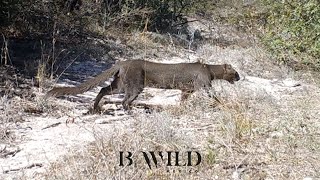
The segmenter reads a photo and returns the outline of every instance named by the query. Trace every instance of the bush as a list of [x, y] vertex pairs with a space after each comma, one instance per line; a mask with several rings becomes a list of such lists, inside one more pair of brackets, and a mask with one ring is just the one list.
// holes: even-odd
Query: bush
[[0, 1], [0, 26], [9, 25], [12, 21], [17, 15], [19, 13], [18, 9], [19, 5], [23, 2], [20, 0], [2, 0], [4, 1]]
[[290, 0], [286, 1], [268, 0], [266, 2], [269, 14], [267, 18], [267, 32], [264, 38], [264, 41], [271, 51], [275, 53], [278, 58], [282, 61], [287, 62], [293, 57], [303, 58], [301, 62], [309, 64], [311, 63], [319, 68], [320, 62], [320, 1], [316, 0], [305, 1], [301, 0]]
[[146, 28], [150, 31], [157, 31], [164, 32], [172, 30], [177, 25], [186, 21], [183, 16], [185, 15], [196, 7], [201, 7], [206, 1], [195, 2], [191, 0], [165, 0], [161, 1], [157, 0], [100, 0], [96, 1], [82, 0], [65, 0], [47, 1], [35, 0], [31, 1], [11, 0], [0, 2], [0, 24], [2, 27], [9, 26], [13, 27], [17, 33], [23, 36], [27, 36], [36, 37], [34, 36], [50, 37], [55, 28], [63, 34], [74, 35], [78, 35], [85, 32], [85, 34], [92, 33], [102, 33], [110, 27], [117, 27], [117, 29], [130, 30], [139, 28], [142, 29]]
[[194, 3], [192, 0], [166, 0], [162, 1], [156, 0], [128, 0], [124, 1], [114, 0], [105, 1], [105, 9], [103, 10], [107, 15], [105, 15], [107, 23], [112, 24], [119, 23], [123, 26], [139, 28], [143, 28], [147, 27], [150, 31], [165, 31], [169, 30], [178, 22], [185, 21], [183, 18], [184, 13], [188, 12], [188, 11]]

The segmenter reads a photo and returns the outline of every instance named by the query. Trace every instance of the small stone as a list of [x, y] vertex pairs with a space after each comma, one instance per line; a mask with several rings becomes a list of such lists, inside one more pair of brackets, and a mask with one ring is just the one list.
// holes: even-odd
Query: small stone
[[295, 81], [291, 79], [284, 79], [286, 80], [282, 80], [284, 81], [282, 82], [284, 86], [289, 87], [294, 87], [301, 86], [301, 84], [297, 81]]
[[235, 170], [232, 174], [232, 178], [235, 180], [239, 180], [240, 178], [239, 177], [239, 173], [236, 171]]
[[307, 177], [303, 178], [303, 180], [312, 180], [314, 179], [310, 177]]
[[276, 132], [273, 132], [269, 135], [273, 138], [278, 138], [283, 136], [283, 133], [281, 132], [274, 131]]

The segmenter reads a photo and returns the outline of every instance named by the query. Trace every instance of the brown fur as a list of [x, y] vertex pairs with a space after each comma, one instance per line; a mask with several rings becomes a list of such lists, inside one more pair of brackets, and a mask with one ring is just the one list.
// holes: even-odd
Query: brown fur
[[191, 92], [198, 89], [203, 88], [208, 89], [211, 85], [211, 80], [216, 79], [223, 79], [229, 81], [231, 84], [240, 79], [239, 75], [229, 64], [217, 65], [212, 65], [197, 63], [164, 64], [150, 62], [139, 60], [134, 60], [128, 61], [117, 62], [114, 66], [92, 79], [88, 80], [82, 84], [76, 87], [60, 87], [54, 88], [46, 94], [49, 96], [73, 95], [85, 92], [113, 77], [114, 79], [109, 86], [102, 88], [95, 100], [94, 107], [94, 111], [99, 109], [99, 103], [103, 96], [115, 93], [122, 93], [126, 94], [122, 103], [125, 109], [129, 109], [131, 103], [142, 91], [144, 87], [154, 87], [171, 89], [175, 88], [180, 89], [185, 92], [187, 91]]

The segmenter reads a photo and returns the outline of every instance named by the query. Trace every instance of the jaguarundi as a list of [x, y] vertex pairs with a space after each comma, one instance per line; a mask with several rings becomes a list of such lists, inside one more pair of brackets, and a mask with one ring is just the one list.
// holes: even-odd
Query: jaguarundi
[[198, 63], [163, 64], [139, 60], [130, 60], [126, 61], [121, 61], [117, 62], [110, 68], [93, 78], [88, 80], [76, 87], [56, 87], [49, 91], [46, 96], [76, 95], [87, 91], [97, 86], [110, 78], [114, 78], [110, 85], [101, 89], [94, 102], [93, 110], [96, 112], [100, 110], [99, 103], [103, 96], [113, 94], [124, 93], [124, 97], [122, 104], [125, 110], [129, 109], [131, 104], [142, 91], [144, 87], [153, 87], [171, 89], [180, 89], [184, 92], [192, 92], [201, 88], [208, 89], [211, 85], [211, 80], [216, 79], [222, 79], [226, 80], [232, 84], [240, 79], [238, 72], [229, 64], [217, 65], [211, 65]]

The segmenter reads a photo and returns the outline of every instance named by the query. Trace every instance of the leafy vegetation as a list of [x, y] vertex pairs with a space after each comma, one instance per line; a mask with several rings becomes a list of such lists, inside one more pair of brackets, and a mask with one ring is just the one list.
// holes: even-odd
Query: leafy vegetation
[[147, 28], [147, 30], [164, 32], [172, 30], [177, 24], [185, 22], [183, 15], [187, 14], [194, 5], [203, 3], [202, 1], [198, 2], [194, 2], [191, 0], [166, 0], [162, 1], [154, 0], [128, 0], [124, 1], [116, 0], [101, 0], [97, 1], [77, 0], [39, 1], [41, 0], [25, 1], [15, 0], [9, 1], [0, 1], [0, 10], [1, 26], [13, 26], [16, 30], [22, 33], [42, 35], [46, 34], [56, 28], [63, 32], [66, 31], [74, 33], [89, 32], [98, 33], [102, 29], [103, 32], [110, 27], [118, 26], [117, 28], [125, 29]]
[[306, 0], [287, 0], [283, 1], [271, 0], [266, 0], [248, 1], [244, 2], [240, 1], [226, 0], [228, 1], [217, 1], [213, 14], [218, 21], [225, 23], [232, 24], [243, 30], [259, 36], [268, 49], [277, 60], [288, 64], [296, 63], [306, 65], [314, 69], [320, 69], [320, 1], [316, 0], [304, 1]]
[[289, 61], [293, 58], [298, 56], [303, 59], [301, 63], [312, 64], [319, 68], [320, 66], [320, 1], [314, 0], [307, 1], [299, 0], [278, 1], [274, 0], [269, 0], [265, 2], [268, 8], [269, 14], [267, 18], [267, 33], [265, 34], [264, 41], [271, 51], [275, 53], [280, 60], [285, 62]]
[[15, 36], [36, 38], [35, 37], [54, 39], [52, 38], [70, 41], [71, 39], [85, 37], [89, 34], [92, 36], [103, 35], [111, 29], [116, 28], [118, 32], [137, 30], [136, 29], [161, 32], [173, 32], [177, 26], [186, 22], [185, 15], [192, 13], [202, 14], [207, 18], [213, 17], [216, 20], [233, 24], [245, 30], [259, 29], [255, 33], [259, 35], [266, 46], [279, 61], [287, 63], [294, 61], [314, 67], [320, 68], [320, 1], [316, 0], [304, 1], [306, 0], [288, 0], [284, 1], [270, 0], [255, 0], [243, 2], [231, 0], [224, 1], [220, 0], [209, 1], [209, 0], [194, 1], [190, 0], [127, 0], [123, 1], [119, 0], [100, 0], [96, 1], [80, 0], [66, 0], [48, 1], [34, 0], [30, 1], [12, 0], [5, 0], [0, 2], [0, 29], [5, 37], [10, 37]]

